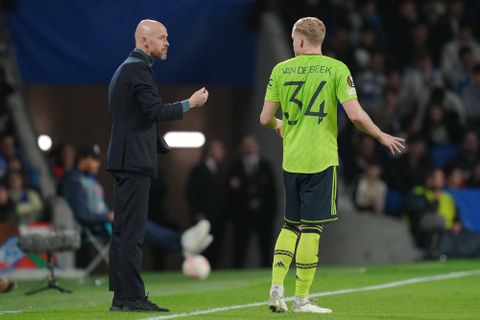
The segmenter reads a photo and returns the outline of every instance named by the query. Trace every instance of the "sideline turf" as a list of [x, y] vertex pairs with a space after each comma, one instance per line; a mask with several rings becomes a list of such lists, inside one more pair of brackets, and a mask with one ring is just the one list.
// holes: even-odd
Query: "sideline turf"
[[[300, 315], [289, 312], [285, 314], [271, 314], [266, 306], [227, 311], [178, 319], [290, 319], [321, 318], [350, 320], [364, 319], [480, 319], [480, 275], [463, 278], [416, 284], [374, 291], [350, 293], [323, 297], [317, 301], [319, 305], [334, 309], [333, 315]], [[253, 270], [251, 271], [224, 271], [214, 272], [206, 281], [196, 281], [187, 279], [179, 273], [144, 273], [144, 279], [152, 301], [172, 309], [169, 314], [188, 312], [232, 305], [266, 301], [270, 283], [270, 270]], [[0, 314], [0, 320], [10, 319], [141, 319], [168, 314], [140, 313], [115, 313], [107, 312], [112, 298], [104, 278], [103, 284], [97, 288], [93, 283], [93, 279], [82, 284], [72, 280], [61, 280], [61, 285], [74, 290], [74, 294], [61, 294], [52, 290], [32, 296], [25, 296], [24, 292], [35, 286], [39, 282], [20, 282], [17, 290], [9, 294], [0, 295], [0, 311], [9, 310], [23, 310], [21, 314]], [[480, 269], [480, 260], [420, 263], [405, 265], [362, 267], [322, 267], [318, 269], [312, 292], [329, 291], [370, 286], [394, 281], [459, 271]], [[293, 295], [294, 274], [291, 269], [286, 285], [286, 296]]]

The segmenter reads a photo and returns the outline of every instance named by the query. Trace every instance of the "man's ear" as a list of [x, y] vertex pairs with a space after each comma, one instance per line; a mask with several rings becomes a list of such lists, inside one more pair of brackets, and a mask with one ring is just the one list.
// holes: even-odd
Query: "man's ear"
[[304, 46], [304, 39], [302, 38], [300, 38], [300, 47], [303, 48]]

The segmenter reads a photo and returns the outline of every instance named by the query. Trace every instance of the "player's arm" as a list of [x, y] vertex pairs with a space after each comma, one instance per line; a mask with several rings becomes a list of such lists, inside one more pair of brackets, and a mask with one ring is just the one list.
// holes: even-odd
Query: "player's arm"
[[264, 126], [271, 129], [275, 130], [278, 134], [282, 135], [282, 120], [275, 118], [275, 114], [281, 105], [277, 102], [265, 101], [263, 107], [260, 117], [260, 123]]
[[392, 154], [397, 154], [402, 152], [405, 147], [405, 140], [401, 138], [389, 135], [380, 130], [374, 123], [368, 115], [363, 109], [359, 103], [357, 99], [353, 99], [346, 101], [342, 104], [345, 111], [348, 117], [358, 129], [367, 134], [373, 137], [390, 150]]

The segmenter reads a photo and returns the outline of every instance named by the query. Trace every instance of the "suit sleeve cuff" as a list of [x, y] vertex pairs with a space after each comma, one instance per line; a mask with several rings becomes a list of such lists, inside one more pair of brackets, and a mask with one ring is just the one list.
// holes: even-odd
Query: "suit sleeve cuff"
[[183, 108], [183, 113], [187, 113], [185, 112], [189, 111], [190, 107], [189, 102], [188, 100], [183, 100], [182, 102], [181, 100], [182, 110]]

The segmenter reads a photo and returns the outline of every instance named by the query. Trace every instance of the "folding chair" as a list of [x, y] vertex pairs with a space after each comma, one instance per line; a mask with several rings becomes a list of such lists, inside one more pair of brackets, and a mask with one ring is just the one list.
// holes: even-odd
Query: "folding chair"
[[105, 227], [105, 238], [100, 235], [93, 233], [91, 229], [87, 226], [83, 225], [80, 226], [82, 234], [82, 242], [85, 244], [92, 244], [97, 252], [96, 256], [91, 260], [84, 270], [83, 278], [88, 277], [99, 264], [103, 261], [108, 265], [109, 263], [109, 258], [110, 238], [106, 244], [105, 241], [107, 235], [111, 237], [111, 232], [106, 225]]

